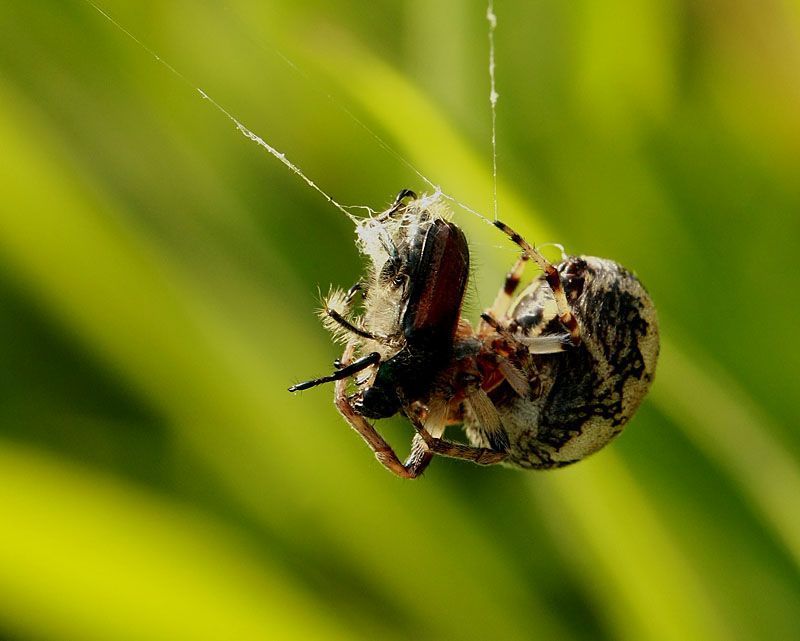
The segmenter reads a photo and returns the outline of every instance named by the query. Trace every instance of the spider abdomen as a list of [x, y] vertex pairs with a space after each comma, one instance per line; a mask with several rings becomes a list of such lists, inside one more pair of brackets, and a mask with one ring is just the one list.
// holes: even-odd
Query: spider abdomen
[[[509, 455], [506, 462], [514, 466], [540, 469], [563, 466], [579, 460], [600, 449], [620, 433], [643, 399], [653, 379], [659, 348], [658, 324], [655, 309], [649, 295], [635, 276], [614, 261], [590, 257], [573, 257], [558, 266], [571, 309], [580, 324], [582, 342], [560, 353], [532, 355], [524, 370], [533, 383], [530, 399], [498, 390], [493, 397], [509, 437]], [[556, 317], [552, 293], [540, 277], [523, 292], [508, 313], [510, 322], [518, 321], [527, 337], [535, 337], [564, 332]], [[467, 423], [467, 434], [475, 442], [481, 438]]]

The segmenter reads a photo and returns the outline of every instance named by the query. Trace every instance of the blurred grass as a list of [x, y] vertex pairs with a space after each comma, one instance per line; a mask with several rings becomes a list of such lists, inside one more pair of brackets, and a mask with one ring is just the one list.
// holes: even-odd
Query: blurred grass
[[[560, 241], [573, 251], [612, 256], [638, 271], [660, 307], [664, 332], [663, 355], [653, 396], [618, 444], [564, 472], [530, 475], [437, 461], [423, 480], [405, 484], [387, 475], [337, 416], [325, 392], [288, 397], [286, 385], [326, 368], [336, 353], [313, 318], [315, 284], [350, 283], [359, 271], [348, 222], [83, 2], [0, 6], [0, 160], [0, 283], [5, 371], [0, 382], [0, 451], [6, 527], [0, 537], [0, 631], [10, 638], [328, 638], [788, 639], [800, 625], [800, 528], [793, 499], [799, 491], [796, 366], [800, 352], [790, 337], [800, 306], [785, 293], [800, 243], [798, 16], [781, 3], [661, 2], [499, 4], [500, 160], [502, 216], [537, 242]], [[445, 190], [479, 209], [488, 209], [490, 189], [484, 9], [482, 3], [262, 3], [105, 3], [113, 15], [265, 139], [283, 151], [340, 202], [381, 206], [400, 188], [425, 186], [325, 96], [331, 94]], [[488, 302], [515, 253], [475, 217], [458, 212], [472, 243], [476, 267], [470, 313]], [[384, 427], [401, 451], [409, 431], [400, 421]], [[293, 73], [271, 47], [295, 59], [302, 73]]]

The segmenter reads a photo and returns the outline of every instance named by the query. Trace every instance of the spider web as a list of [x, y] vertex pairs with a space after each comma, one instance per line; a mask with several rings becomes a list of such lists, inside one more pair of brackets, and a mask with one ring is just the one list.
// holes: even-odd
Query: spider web
[[[84, 1], [170, 72], [194, 91], [217, 111], [231, 121], [239, 133], [265, 150], [353, 222], [357, 224], [362, 220], [350, 213], [349, 209], [364, 209], [371, 214], [375, 212], [370, 207], [363, 205], [343, 205], [314, 181], [297, 165], [289, 159], [285, 153], [277, 149], [248, 127], [231, 112], [162, 57], [113, 17], [93, 0]], [[427, 185], [434, 190], [434, 194], [441, 196], [460, 208], [478, 217], [488, 224], [492, 224], [492, 220], [473, 208], [465, 204], [446, 192], [436, 183], [425, 175], [417, 168], [330, 94], [325, 95], [352, 120], [372, 137], [380, 147], [413, 172]], [[488, 0], [486, 17], [489, 23], [489, 44], [490, 100], [492, 116], [492, 150], [494, 219], [497, 220], [497, 164], [496, 141], [496, 105], [498, 97], [495, 86], [495, 68], [494, 35], [497, 22], [492, 0]], [[295, 71], [308, 79], [302, 70], [290, 59], [279, 51], [275, 50], [276, 54]]]
[[497, 104], [499, 95], [496, 89], [496, 77], [495, 72], [496, 68], [495, 51], [495, 33], [497, 25], [497, 18], [494, 8], [494, 4], [493, 0], [488, 0], [486, 16], [488, 23], [489, 57], [489, 69], [490, 85], [489, 100], [491, 108], [491, 134], [492, 156], [493, 202], [494, 221], [498, 221], [497, 170], [497, 149], [496, 132]]

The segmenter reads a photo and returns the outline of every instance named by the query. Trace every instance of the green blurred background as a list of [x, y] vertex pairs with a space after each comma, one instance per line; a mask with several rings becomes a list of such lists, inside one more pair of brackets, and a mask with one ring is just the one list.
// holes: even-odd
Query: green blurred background
[[[588, 461], [554, 473], [523, 473], [438, 459], [418, 482], [400, 481], [384, 471], [332, 407], [330, 388], [289, 396], [287, 385], [328, 371], [337, 352], [314, 316], [320, 286], [352, 284], [361, 270], [350, 222], [85, 2], [1, 1], [0, 15], [0, 638], [65, 640], [346, 639], [784, 640], [800, 638], [800, 436], [797, 431], [800, 303], [794, 291], [800, 232], [800, 7], [792, 0], [497, 1], [498, 129], [501, 216], [535, 242], [561, 241], [571, 252], [613, 257], [638, 272], [659, 305], [664, 339], [658, 376], [651, 395], [619, 441]], [[423, 181], [347, 114], [348, 110], [445, 190], [480, 210], [491, 211], [486, 9], [482, 1], [407, 0], [267, 2], [253, 0], [144, 2], [104, 0], [103, 8], [344, 203], [382, 207], [403, 187], [425, 190]], [[473, 316], [491, 301], [515, 249], [471, 214], [454, 214], [471, 239], [475, 271], [467, 312]], [[411, 434], [404, 421], [387, 421], [380, 428], [404, 454]]]

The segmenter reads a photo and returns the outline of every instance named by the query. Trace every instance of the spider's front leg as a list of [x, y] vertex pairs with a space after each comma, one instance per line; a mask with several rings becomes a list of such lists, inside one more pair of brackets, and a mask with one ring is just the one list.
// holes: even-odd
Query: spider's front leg
[[551, 263], [519, 234], [507, 225], [496, 219], [493, 224], [504, 233], [523, 250], [523, 256], [533, 259], [542, 270], [553, 295], [558, 311], [558, 318], [567, 330], [573, 345], [578, 345], [581, 341], [581, 331], [577, 319], [571, 310], [561, 281], [561, 277], [556, 267]]
[[514, 295], [520, 283], [525, 266], [529, 258], [527, 254], [523, 253], [516, 261], [506, 276], [503, 285], [498, 292], [491, 306], [482, 314], [480, 323], [478, 327], [478, 335], [485, 335], [494, 326], [489, 319], [499, 319], [505, 316], [511, 304]]
[[[412, 445], [412, 451], [405, 463], [401, 462], [391, 446], [363, 416], [357, 413], [347, 393], [347, 378], [339, 378], [335, 384], [334, 398], [337, 409], [354, 430], [360, 435], [374, 453], [377, 460], [389, 470], [401, 478], [413, 479], [421, 475], [432, 459], [432, 454], [423, 444], [416, 442]], [[347, 346], [340, 362], [344, 364], [349, 364], [355, 352], [355, 343], [351, 341]]]
[[507, 457], [508, 438], [497, 412], [487, 395], [479, 388], [467, 395], [466, 402], [482, 423], [485, 437], [493, 447], [488, 448], [464, 445], [441, 438], [446, 424], [449, 411], [449, 402], [440, 399], [431, 403], [426, 419], [424, 423], [416, 412], [408, 411], [408, 404], [404, 403], [407, 417], [417, 433], [414, 438], [414, 445], [437, 455], [466, 460], [482, 465], [493, 465], [501, 462]]
[[480, 465], [494, 465], [500, 463], [508, 457], [507, 452], [499, 451], [493, 449], [466, 445], [435, 437], [430, 434], [422, 423], [417, 417], [409, 415], [409, 419], [417, 432], [417, 436], [423, 441], [429, 451], [438, 455], [453, 458], [470, 461]]

